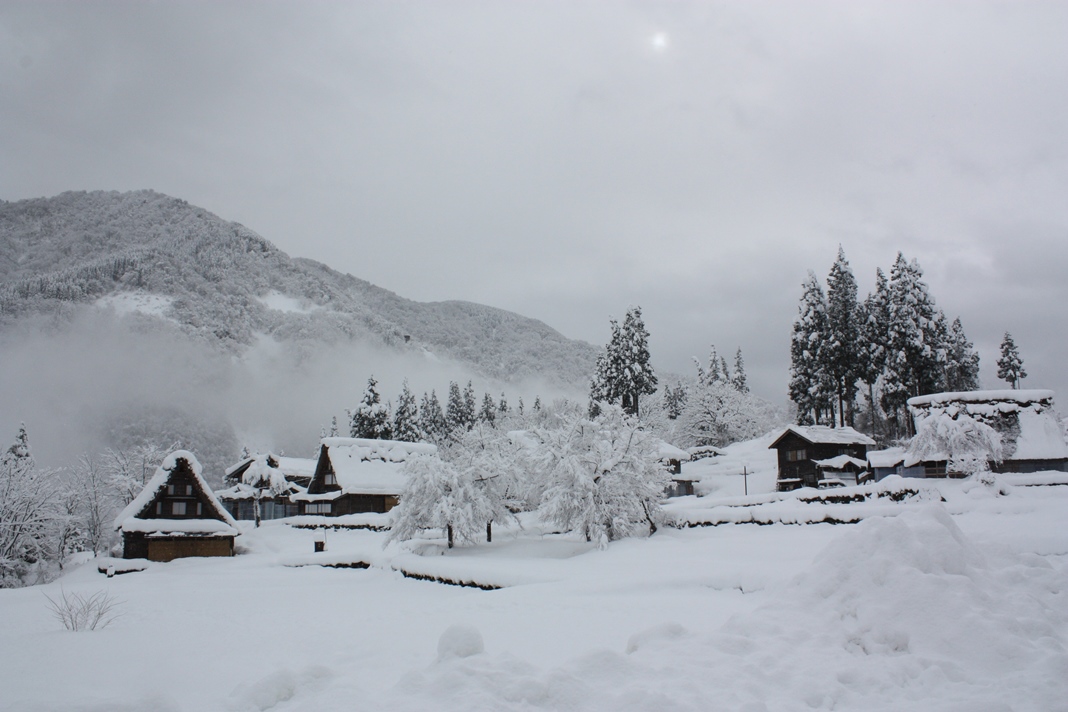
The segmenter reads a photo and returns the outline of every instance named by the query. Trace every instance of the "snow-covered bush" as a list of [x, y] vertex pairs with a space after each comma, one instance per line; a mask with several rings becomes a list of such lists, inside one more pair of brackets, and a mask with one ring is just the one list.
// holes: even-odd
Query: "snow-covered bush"
[[920, 461], [947, 459], [947, 471], [970, 475], [990, 471], [989, 462], [1000, 462], [1002, 458], [1002, 448], [1001, 435], [990, 426], [977, 420], [962, 412], [958, 412], [955, 417], [943, 412], [924, 417], [917, 425], [917, 433], [909, 446], [909, 454]]
[[33, 568], [38, 566], [52, 554], [54, 529], [56, 524], [55, 472], [38, 469], [30, 452], [25, 426], [21, 426], [14, 444], [0, 455], [0, 587], [16, 587], [24, 584]]
[[539, 510], [543, 519], [567, 531], [579, 531], [603, 549], [610, 541], [634, 534], [640, 524], [648, 525], [650, 532], [654, 532], [661, 516], [659, 503], [670, 478], [659, 458], [659, 443], [653, 435], [642, 428], [636, 418], [627, 416], [620, 406], [602, 406], [600, 414], [592, 420], [581, 416], [571, 416], [556, 429], [537, 429], [530, 434], [535, 443], [534, 472], [543, 479], [544, 489]]

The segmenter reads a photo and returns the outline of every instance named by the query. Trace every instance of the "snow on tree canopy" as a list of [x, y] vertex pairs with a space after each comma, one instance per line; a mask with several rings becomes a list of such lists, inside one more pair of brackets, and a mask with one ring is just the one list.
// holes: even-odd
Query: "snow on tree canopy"
[[[237, 534], [236, 523], [230, 514], [219, 503], [212, 490], [203, 478], [201, 465], [193, 453], [185, 450], [176, 450], [166, 457], [139, 495], [127, 505], [115, 519], [113, 525], [116, 530], [127, 530], [127, 522], [131, 528], [130, 531], [141, 531], [139, 522], [147, 521], [136, 518], [156, 497], [168, 482], [173, 472], [178, 466], [179, 461], [184, 460], [188, 465], [188, 469], [197, 485], [206, 496], [210, 506], [214, 507], [217, 516], [209, 519], [183, 520], [187, 523], [191, 522], [220, 521], [231, 528], [230, 535]], [[166, 519], [154, 524], [153, 532], [159, 530], [165, 521], [168, 531], [176, 520]]]
[[1068, 450], [1061, 427], [1052, 409], [1054, 392], [1046, 389], [1002, 390], [939, 393], [908, 399], [908, 407], [918, 428], [926, 418], [946, 416], [953, 419], [967, 417], [994, 428], [1003, 438], [1003, 456], [1005, 460], [1059, 460], [1068, 458]]

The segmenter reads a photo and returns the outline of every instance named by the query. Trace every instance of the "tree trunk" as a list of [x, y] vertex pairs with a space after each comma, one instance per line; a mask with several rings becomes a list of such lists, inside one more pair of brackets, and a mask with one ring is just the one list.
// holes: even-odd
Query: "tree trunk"
[[260, 527], [261, 520], [260, 497], [258, 496], [254, 498], [254, 511], [255, 525], [257, 528]]
[[486, 528], [487, 540], [487, 544], [492, 542], [492, 521], [487, 522]]
[[447, 530], [448, 548], [450, 549], [454, 547], [454, 531], [451, 524], [447, 526]]

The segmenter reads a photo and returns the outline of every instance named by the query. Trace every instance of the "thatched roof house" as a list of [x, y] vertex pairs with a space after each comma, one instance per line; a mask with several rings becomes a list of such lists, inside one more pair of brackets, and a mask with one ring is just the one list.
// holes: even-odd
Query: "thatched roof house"
[[300, 504], [300, 514], [308, 514], [334, 516], [370, 512], [386, 512], [396, 505], [407, 481], [403, 465], [410, 457], [436, 454], [437, 448], [433, 444], [353, 438], [329, 437], [321, 441], [320, 453], [315, 472], [305, 493], [293, 494], [291, 499]]
[[124, 558], [146, 558], [157, 562], [192, 556], [233, 556], [234, 538], [239, 534], [234, 520], [214, 495], [202, 476], [200, 464], [191, 452], [179, 450], [168, 455], [141, 492], [115, 519], [114, 527], [123, 534]]

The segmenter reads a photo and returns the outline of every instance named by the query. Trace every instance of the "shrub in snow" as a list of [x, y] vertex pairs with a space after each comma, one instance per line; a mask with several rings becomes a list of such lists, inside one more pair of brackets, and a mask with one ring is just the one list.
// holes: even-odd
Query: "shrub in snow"
[[438, 662], [454, 658], [465, 658], [484, 652], [484, 643], [480, 632], [475, 627], [468, 625], [452, 625], [441, 636], [438, 643]]
[[121, 603], [106, 591], [99, 591], [90, 595], [62, 591], [58, 600], [47, 596], [48, 604], [56, 619], [60, 621], [66, 629], [71, 631], [94, 630], [105, 627], [120, 615], [115, 608]]
[[640, 524], [647, 524], [652, 534], [661, 518], [660, 502], [670, 478], [659, 457], [659, 443], [655, 437], [641, 428], [637, 419], [626, 415], [619, 406], [603, 406], [600, 414], [593, 420], [576, 415], [564, 421], [561, 427], [552, 430], [538, 429], [532, 435], [538, 442], [534, 468], [546, 484], [539, 511], [543, 519], [565, 530], [583, 532], [587, 539], [604, 549], [609, 541], [633, 534]]

